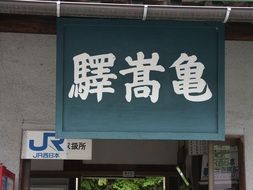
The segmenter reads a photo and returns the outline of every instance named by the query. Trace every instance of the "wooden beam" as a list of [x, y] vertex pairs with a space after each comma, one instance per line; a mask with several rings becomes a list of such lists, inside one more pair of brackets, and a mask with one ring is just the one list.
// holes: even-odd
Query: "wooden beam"
[[[87, 177], [122, 177], [122, 172], [116, 171], [73, 171], [72, 172], [66, 171], [31, 171], [31, 178], [59, 178], [59, 176], [65, 178], [82, 176]], [[178, 176], [179, 175], [175, 172], [151, 172], [137, 172], [139, 171], [135, 172], [135, 177], [154, 176], [160, 176], [173, 177], [177, 178]]]
[[226, 40], [250, 41], [253, 41], [253, 24], [251, 23], [227, 23], [225, 26], [225, 36]]
[[134, 171], [136, 177], [145, 176], [169, 176], [178, 177], [178, 174], [175, 168], [177, 166], [173, 165], [130, 165], [122, 164], [124, 165], [118, 164], [85, 164], [84, 165], [82, 161], [72, 160], [65, 160], [64, 163], [64, 170], [62, 171], [31, 171], [31, 177], [52, 177], [52, 178], [56, 177], [56, 179], [60, 175], [63, 177], [90, 176], [88, 177], [109, 176], [117, 176], [122, 177], [123, 173], [123, 171]]
[[[56, 17], [46, 16], [40, 16], [18, 15], [14, 15], [0, 14], [0, 32], [9, 32], [26, 33], [47, 34], [56, 34]], [[226, 23], [225, 28], [225, 39], [228, 40], [232, 40], [253, 41], [253, 24], [251, 23]]]
[[64, 163], [64, 171], [105, 171], [103, 172], [112, 171], [120, 172], [125, 171], [129, 171], [148, 172], [154, 173], [159, 172], [171, 172], [176, 173], [176, 166], [174, 165], [139, 165], [119, 164], [83, 164], [83, 162], [79, 160], [74, 160], [76, 161], [70, 160], [65, 160]]
[[23, 33], [27, 33], [46, 34], [56, 34], [56, 17], [42, 16], [36, 16], [18, 15], [14, 15], [0, 14], [0, 32], [6, 32]]

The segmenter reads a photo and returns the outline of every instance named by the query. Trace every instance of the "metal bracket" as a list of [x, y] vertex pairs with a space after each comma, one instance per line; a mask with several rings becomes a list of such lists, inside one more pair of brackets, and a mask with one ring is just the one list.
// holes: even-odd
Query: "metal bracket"
[[232, 9], [230, 8], [232, 7], [227, 7], [227, 9], [225, 17], [223, 23], [226, 23], [229, 19], [230, 14]]
[[149, 5], [144, 5], [143, 17], [142, 20], [145, 21], [147, 16], [148, 6]]
[[59, 0], [56, 2], [56, 13], [57, 17], [60, 17], [60, 9], [61, 1]]

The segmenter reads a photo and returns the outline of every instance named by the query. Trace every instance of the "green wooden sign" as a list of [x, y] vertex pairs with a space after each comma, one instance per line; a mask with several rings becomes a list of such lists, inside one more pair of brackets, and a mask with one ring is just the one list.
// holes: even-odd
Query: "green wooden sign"
[[223, 23], [191, 22], [147, 21], [112, 19], [80, 19], [60, 18], [57, 22], [57, 96], [56, 125], [57, 135], [62, 138], [122, 139], [189, 139], [220, 140], [224, 138], [224, 27]]

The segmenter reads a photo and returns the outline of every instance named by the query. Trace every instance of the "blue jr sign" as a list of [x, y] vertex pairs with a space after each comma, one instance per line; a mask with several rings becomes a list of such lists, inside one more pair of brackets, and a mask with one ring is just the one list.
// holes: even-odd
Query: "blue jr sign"
[[[36, 140], [33, 139], [29, 140], [29, 147], [31, 150], [38, 151], [43, 151], [47, 149], [48, 147], [49, 136], [50, 137], [55, 137], [55, 132], [47, 132], [43, 133], [42, 141], [42, 145], [40, 146], [36, 146], [34, 141]], [[64, 139], [62, 139], [52, 140], [52, 139], [50, 140], [52, 144], [53, 144], [55, 149], [58, 151], [63, 151], [62, 147], [61, 146], [62, 143], [63, 145]]]
[[121, 139], [184, 139], [207, 140], [222, 140], [224, 135], [224, 26], [220, 23], [186, 22], [152, 21], [90, 19], [75, 19], [59, 18], [57, 28], [57, 113], [56, 122], [57, 136], [67, 138]]

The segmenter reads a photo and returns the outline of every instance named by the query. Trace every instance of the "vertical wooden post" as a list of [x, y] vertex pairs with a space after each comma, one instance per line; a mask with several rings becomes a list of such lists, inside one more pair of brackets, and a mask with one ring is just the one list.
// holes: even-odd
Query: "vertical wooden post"
[[78, 190], [81, 190], [81, 184], [82, 180], [81, 182], [82, 177], [80, 176], [78, 176]]
[[169, 177], [167, 176], [165, 176], [163, 182], [163, 190], [169, 190]]
[[213, 163], [214, 159], [213, 148], [213, 144], [214, 143], [210, 142], [208, 144], [208, 177], [209, 175], [208, 180], [208, 189], [210, 190], [214, 190], [214, 161]]
[[245, 173], [245, 159], [244, 154], [245, 156], [244, 151], [244, 141], [243, 137], [241, 137], [237, 140], [238, 148], [238, 156], [239, 160], [238, 158], [239, 166], [239, 189], [242, 190], [246, 190], [246, 183], [245, 178], [246, 180]]
[[23, 164], [22, 162], [22, 173], [21, 190], [30, 190], [30, 176], [31, 164], [31, 160], [22, 160]]
[[75, 190], [76, 178], [74, 177], [70, 177], [69, 180], [69, 189], [67, 190]]

